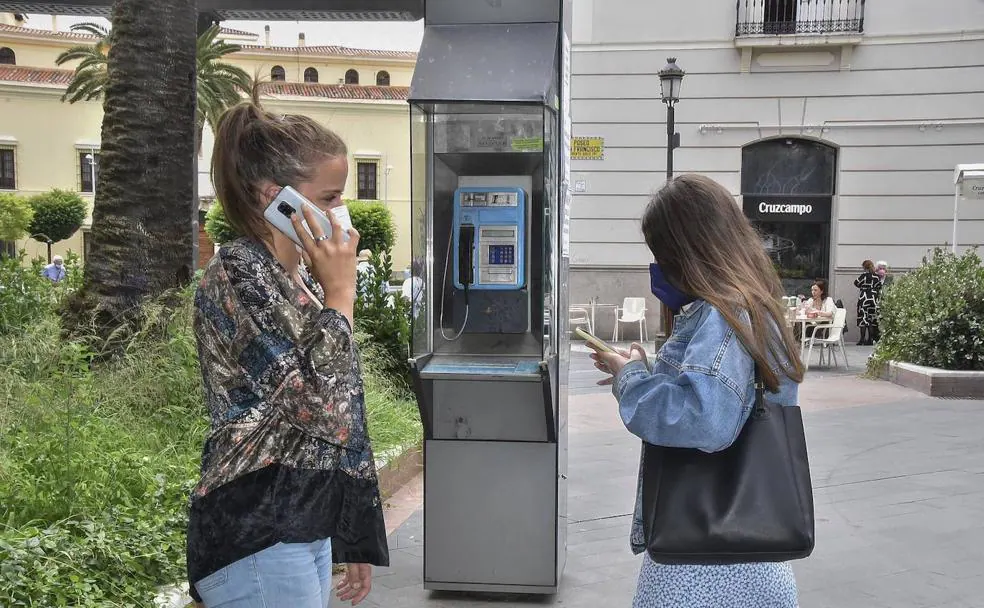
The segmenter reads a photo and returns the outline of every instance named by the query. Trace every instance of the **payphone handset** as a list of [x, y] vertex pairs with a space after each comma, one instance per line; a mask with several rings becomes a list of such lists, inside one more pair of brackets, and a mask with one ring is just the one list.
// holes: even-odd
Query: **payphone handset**
[[523, 189], [512, 187], [462, 187], [455, 192], [453, 204], [454, 287], [460, 290], [518, 290], [526, 286], [525, 266], [526, 258], [526, 196]]

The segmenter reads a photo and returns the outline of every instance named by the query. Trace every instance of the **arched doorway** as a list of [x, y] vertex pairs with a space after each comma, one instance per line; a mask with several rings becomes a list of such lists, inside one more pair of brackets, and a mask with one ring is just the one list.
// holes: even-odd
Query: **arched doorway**
[[832, 199], [835, 192], [837, 149], [825, 143], [808, 139], [784, 137], [755, 142], [743, 147], [741, 182], [744, 212], [760, 232], [765, 246], [780, 275], [786, 295], [808, 294], [810, 285], [816, 278], [830, 279]]

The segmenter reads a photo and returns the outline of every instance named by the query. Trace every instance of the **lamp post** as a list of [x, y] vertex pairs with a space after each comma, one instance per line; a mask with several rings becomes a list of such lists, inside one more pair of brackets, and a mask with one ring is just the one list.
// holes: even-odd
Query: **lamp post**
[[[666, 125], [667, 129], [667, 142], [666, 179], [668, 183], [673, 178], [674, 158], [674, 150], [680, 146], [680, 135], [675, 130], [675, 104], [679, 101], [682, 81], [685, 73], [676, 63], [676, 57], [667, 58], [667, 64], [658, 73], [661, 86], [661, 99], [667, 107]], [[666, 305], [661, 304], [661, 324], [664, 334], [664, 338], [668, 338], [672, 330], [673, 314]]]

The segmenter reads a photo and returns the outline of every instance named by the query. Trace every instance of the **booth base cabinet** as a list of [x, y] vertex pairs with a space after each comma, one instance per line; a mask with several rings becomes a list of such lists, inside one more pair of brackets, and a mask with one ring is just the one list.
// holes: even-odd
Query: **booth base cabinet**
[[558, 573], [562, 566], [558, 561], [558, 513], [557, 444], [501, 441], [452, 441], [430, 440], [425, 442], [425, 492], [427, 503], [424, 512], [424, 588], [430, 590], [554, 594], [558, 586]]

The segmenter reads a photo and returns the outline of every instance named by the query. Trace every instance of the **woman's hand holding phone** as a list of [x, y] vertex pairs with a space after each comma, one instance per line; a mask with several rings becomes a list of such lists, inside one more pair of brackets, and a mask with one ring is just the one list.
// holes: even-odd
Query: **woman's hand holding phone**
[[295, 213], [291, 215], [291, 221], [304, 249], [313, 278], [320, 284], [325, 294], [324, 306], [337, 310], [349, 320], [350, 325], [354, 327], [354, 303], [356, 298], [357, 256], [360, 235], [355, 228], [348, 229], [349, 237], [347, 241], [344, 237], [344, 230], [333, 213], [326, 213], [331, 225], [331, 236], [327, 238], [312, 211], [306, 205], [301, 209], [314, 238], [303, 227], [299, 215]]
[[589, 356], [594, 360], [596, 368], [605, 373], [610, 374], [610, 376], [598, 382], [599, 385], [609, 385], [613, 383], [615, 378], [624, 366], [632, 361], [645, 361], [647, 356], [643, 346], [633, 343], [629, 350], [619, 349], [611, 351], [604, 351], [589, 343], [588, 345], [596, 351]]

